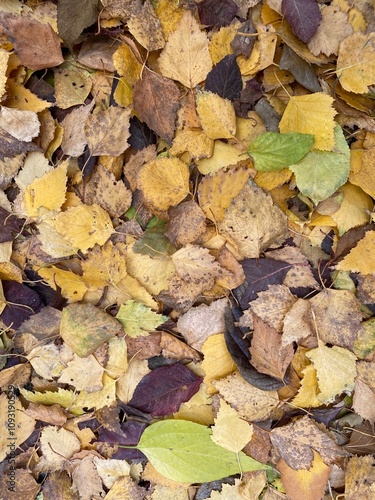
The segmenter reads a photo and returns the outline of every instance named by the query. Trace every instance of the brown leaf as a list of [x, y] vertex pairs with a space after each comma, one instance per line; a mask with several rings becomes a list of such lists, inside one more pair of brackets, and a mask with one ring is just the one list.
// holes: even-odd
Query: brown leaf
[[205, 216], [200, 207], [193, 201], [181, 202], [178, 206], [170, 208], [167, 213], [170, 217], [170, 221], [168, 222], [165, 234], [174, 245], [179, 246], [183, 246], [187, 244], [196, 242], [201, 235], [206, 231]]
[[165, 41], [160, 22], [155, 13], [154, 9], [149, 0], [146, 0], [143, 5], [140, 12], [137, 12], [134, 16], [133, 14], [127, 24], [130, 32], [136, 39], [139, 43], [149, 51], [155, 51], [163, 48], [165, 44]]
[[54, 67], [60, 64], [64, 61], [61, 50], [59, 38], [52, 28], [49, 24], [44, 24], [30, 17], [24, 16], [6, 16], [2, 15], [2, 21], [13, 41], [15, 51], [24, 66], [33, 70], [37, 70]]
[[296, 470], [303, 469], [309, 469], [313, 462], [314, 455], [313, 450], [319, 453], [327, 465], [334, 463], [341, 457], [348, 456], [348, 453], [337, 445], [328, 433], [320, 431], [316, 424], [307, 416], [305, 416], [283, 427], [277, 428], [271, 431], [271, 440], [281, 456], [290, 467]]
[[139, 117], [143, 121], [155, 132], [167, 142], [171, 142], [174, 136], [177, 111], [180, 106], [179, 101], [180, 93], [175, 83], [169, 79], [150, 71], [145, 70], [141, 79], [135, 84], [133, 97], [134, 101], [134, 108]]
[[251, 343], [250, 351], [252, 364], [258, 371], [279, 379], [283, 379], [287, 369], [294, 355], [294, 350], [291, 344], [283, 348], [281, 345], [281, 335], [273, 328], [263, 321], [256, 315], [254, 315], [254, 331]]

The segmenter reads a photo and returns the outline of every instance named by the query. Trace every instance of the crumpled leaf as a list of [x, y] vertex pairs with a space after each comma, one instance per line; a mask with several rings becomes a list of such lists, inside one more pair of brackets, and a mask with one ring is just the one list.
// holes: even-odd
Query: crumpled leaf
[[115, 318], [123, 324], [126, 334], [134, 338], [146, 335], [168, 320], [168, 317], [158, 314], [154, 312], [143, 304], [130, 299], [126, 303], [121, 305]]
[[282, 169], [302, 159], [310, 149], [314, 143], [314, 136], [310, 134], [293, 133], [291, 132], [283, 134], [272, 132], [267, 132], [257, 137], [251, 144], [248, 149], [248, 153], [254, 158], [255, 164], [255, 168], [259, 171], [269, 171]]
[[212, 481], [234, 474], [247, 471], [267, 469], [269, 467], [262, 464], [242, 453], [237, 454], [229, 451], [215, 444], [211, 438], [211, 430], [205, 426], [191, 422], [179, 420], [164, 420], [151, 425], [144, 432], [136, 448], [144, 453], [155, 468], [164, 476], [174, 481], [189, 483], [200, 483]]

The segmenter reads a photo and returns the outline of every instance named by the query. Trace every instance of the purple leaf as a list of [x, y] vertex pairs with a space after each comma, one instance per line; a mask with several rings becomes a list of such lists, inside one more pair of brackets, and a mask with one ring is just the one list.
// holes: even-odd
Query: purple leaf
[[[147, 425], [146, 423], [134, 421], [127, 421], [120, 426], [124, 434], [120, 434], [105, 428], [101, 427], [99, 431], [99, 443], [104, 442], [113, 445], [135, 446], [138, 444], [140, 437]], [[143, 453], [136, 449], [121, 448], [119, 447], [117, 452], [111, 457], [115, 459], [128, 460], [134, 459], [141, 460], [145, 458]]]
[[6, 300], [9, 302], [4, 309], [0, 316], [5, 325], [16, 329], [26, 320], [28, 319], [34, 314], [40, 311], [44, 306], [44, 305], [40, 297], [35, 291], [23, 284], [15, 281], [3, 281], [3, 289]]
[[205, 90], [218, 94], [220, 97], [232, 100], [239, 97], [242, 89], [242, 80], [241, 73], [234, 54], [228, 54], [208, 73], [205, 84]]
[[297, 38], [306, 43], [310, 40], [317, 30], [322, 17], [318, 4], [316, 0], [282, 0], [281, 10]]
[[156, 136], [154, 132], [148, 127], [146, 123], [142, 122], [135, 116], [130, 119], [130, 126], [129, 128], [130, 136], [128, 140], [129, 144], [134, 148], [138, 150], [141, 150], [152, 144], [156, 144]]
[[17, 234], [21, 231], [23, 224], [25, 220], [16, 217], [16, 216], [9, 213], [4, 208], [0, 207], [0, 242], [12, 241]]
[[231, 0], [204, 0], [197, 5], [200, 22], [204, 25], [210, 28], [214, 26], [221, 27], [229, 25], [234, 18], [237, 12], [238, 6]]
[[136, 388], [132, 398], [128, 404], [133, 407], [156, 416], [164, 416], [176, 412], [182, 403], [187, 401], [197, 392], [202, 381], [202, 378], [197, 376], [183, 365], [178, 362], [170, 366], [162, 366], [153, 370], [143, 378]]
[[260, 83], [254, 78], [247, 81], [244, 89], [241, 91], [239, 99], [236, 99], [233, 104], [237, 116], [248, 118], [248, 111], [253, 110], [256, 103], [261, 99], [263, 95], [263, 91]]
[[286, 262], [277, 260], [270, 258], [256, 259], [246, 259], [241, 262], [246, 277], [246, 281], [239, 287], [233, 291], [243, 310], [248, 309], [250, 302], [256, 299], [258, 292], [267, 290], [269, 285], [282, 284], [285, 277], [292, 265]]

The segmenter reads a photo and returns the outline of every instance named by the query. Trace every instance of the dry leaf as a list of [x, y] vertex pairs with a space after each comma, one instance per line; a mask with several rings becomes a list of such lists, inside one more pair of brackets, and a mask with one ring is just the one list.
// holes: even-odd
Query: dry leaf
[[127, 140], [129, 136], [129, 127], [130, 109], [125, 109], [118, 107], [112, 106], [104, 111], [98, 111], [87, 118], [84, 129], [91, 155], [96, 156], [104, 155], [111, 156], [117, 156], [124, 152], [128, 145]]

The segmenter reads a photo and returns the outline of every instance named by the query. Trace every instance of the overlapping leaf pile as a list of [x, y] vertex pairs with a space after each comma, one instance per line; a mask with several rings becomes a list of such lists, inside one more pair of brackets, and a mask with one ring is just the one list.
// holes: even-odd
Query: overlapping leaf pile
[[11, 0], [0, 4], [0, 220], [1, 336], [0, 411], [3, 428], [0, 440], [1, 498], [47, 498], [220, 499], [304, 499], [374, 497], [375, 351], [375, 227], [374, 223], [375, 173], [375, 13], [371, 0], [233, 0], [190, 2], [163, 0], [105, 0], [41, 2]]

